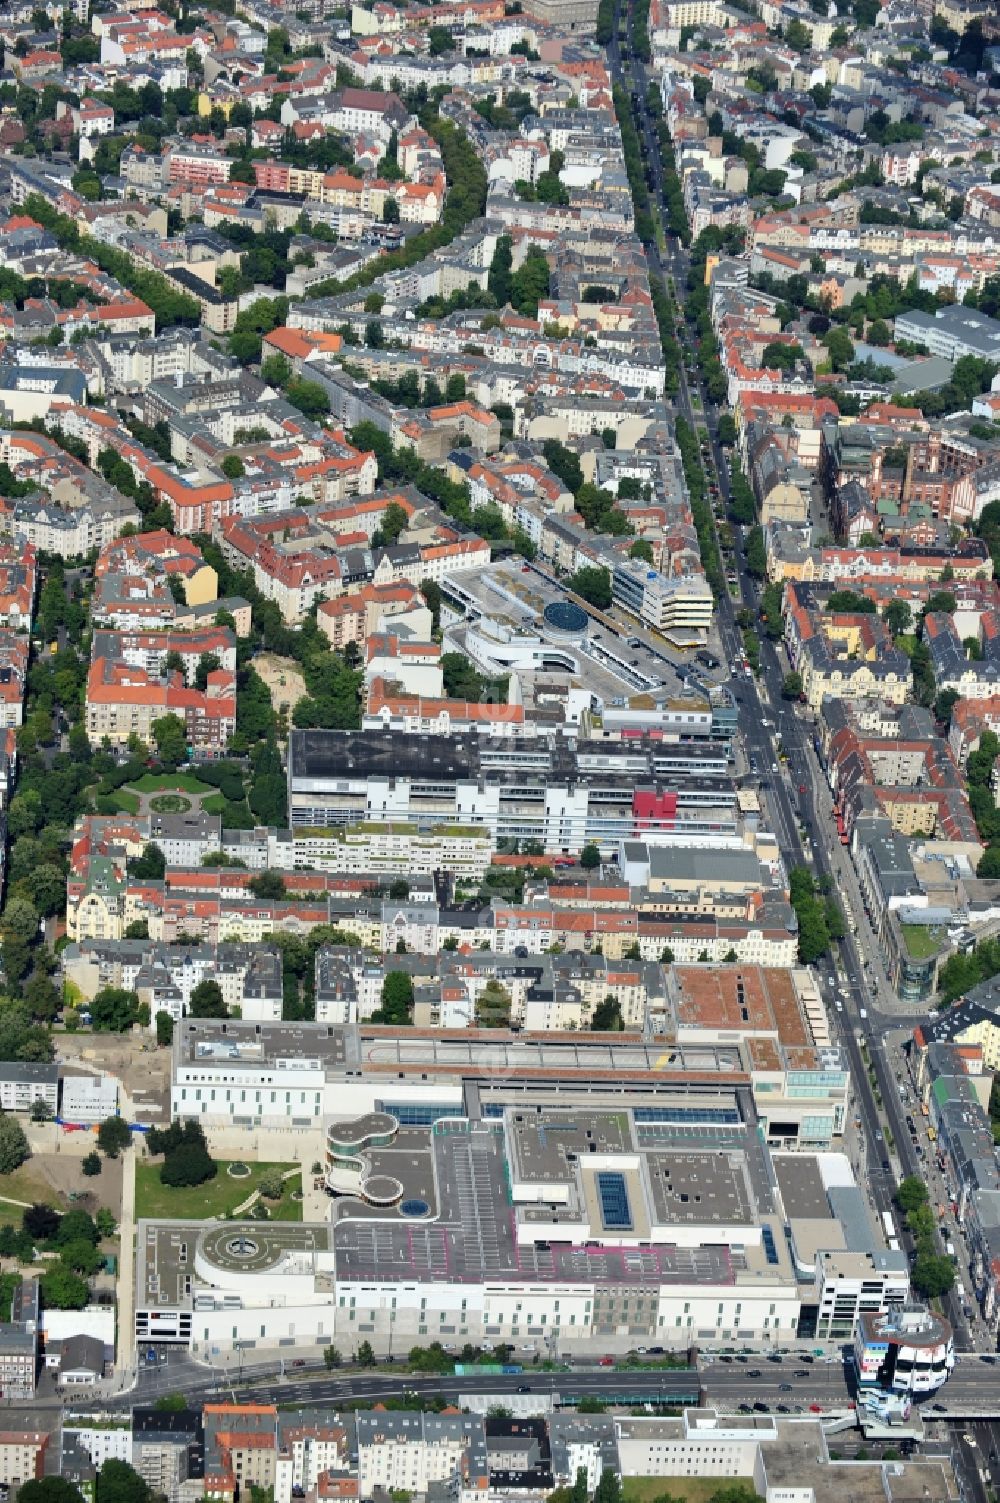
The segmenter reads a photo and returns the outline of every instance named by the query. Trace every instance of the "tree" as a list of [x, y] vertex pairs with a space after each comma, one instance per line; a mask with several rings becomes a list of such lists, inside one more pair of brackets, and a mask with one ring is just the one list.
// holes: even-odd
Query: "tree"
[[854, 362], [855, 354], [854, 346], [846, 329], [839, 325], [833, 325], [821, 341], [828, 350], [833, 371], [843, 371]]
[[594, 1031], [622, 1031], [624, 1023], [620, 1004], [615, 996], [609, 993], [594, 1009], [591, 1019], [590, 1028]]
[[150, 1493], [149, 1483], [126, 1461], [118, 1461], [109, 1455], [98, 1473], [98, 1485], [96, 1489], [96, 1503], [149, 1503]]
[[610, 573], [607, 568], [595, 566], [582, 566], [568, 580], [569, 588], [597, 609], [606, 610], [610, 608], [613, 598]]
[[286, 894], [285, 880], [281, 873], [275, 870], [266, 870], [253, 876], [249, 881], [248, 886], [253, 895], [260, 900], [282, 900]]
[[60, 1259], [63, 1264], [77, 1273], [89, 1276], [97, 1272], [102, 1262], [102, 1258], [91, 1243], [83, 1238], [73, 1243], [67, 1245], [61, 1250]]
[[14, 896], [8, 901], [3, 914], [3, 927], [6, 934], [11, 934], [26, 944], [30, 944], [37, 936], [39, 924], [39, 914], [33, 904], [26, 899]]
[[812, 33], [805, 24], [795, 19], [790, 22], [785, 29], [785, 42], [793, 50], [799, 53], [806, 53], [812, 46]]
[[929, 1204], [929, 1192], [923, 1181], [916, 1176], [909, 1176], [901, 1181], [897, 1188], [895, 1199], [898, 1206], [906, 1216], [920, 1207]]
[[191, 992], [188, 1009], [188, 1015], [197, 1018], [227, 1018], [229, 1015], [220, 984], [212, 979], [205, 979], [196, 985]]
[[584, 479], [579, 457], [557, 439], [546, 439], [542, 445], [543, 456], [548, 467], [574, 496], [582, 487]]
[[166, 1155], [160, 1171], [160, 1180], [162, 1184], [173, 1187], [187, 1187], [199, 1185], [215, 1177], [219, 1171], [203, 1142], [183, 1142]]
[[101, 1174], [102, 1162], [100, 1155], [95, 1151], [93, 1151], [85, 1156], [81, 1164], [82, 1173], [86, 1176], [91, 1177]]
[[629, 552], [629, 559], [636, 559], [653, 565], [654, 559], [653, 549], [651, 545], [646, 539], [639, 539], [630, 545]]
[[154, 1410], [164, 1413], [180, 1412], [187, 1408], [189, 1399], [182, 1393], [173, 1393], [160, 1396], [153, 1405]]
[[90, 1004], [92, 1025], [95, 1031], [109, 1031], [123, 1033], [133, 1026], [138, 1019], [139, 1013], [139, 999], [135, 992], [123, 988], [105, 987], [96, 993]]
[[0, 1112], [0, 1174], [11, 1174], [30, 1157], [30, 1149], [22, 1127], [15, 1117]]
[[375, 1365], [375, 1355], [374, 1350], [370, 1342], [366, 1340], [361, 1342], [357, 1350], [356, 1356], [356, 1360], [359, 1365], [363, 1367], [370, 1367]]
[[747, 570], [757, 578], [763, 578], [767, 573], [766, 551], [763, 530], [760, 526], [755, 526], [748, 533], [745, 546]]
[[46, 1204], [36, 1203], [25, 1210], [22, 1217], [23, 1229], [37, 1242], [45, 1242], [54, 1238], [59, 1228], [61, 1216], [55, 1209]]
[[537, 317], [538, 303], [548, 297], [550, 285], [550, 270], [546, 254], [536, 245], [530, 244], [520, 268], [511, 277], [510, 301], [516, 311], [529, 318]]
[[187, 740], [184, 722], [176, 715], [171, 713], [158, 718], [152, 722], [152, 733], [160, 762], [169, 770], [175, 769], [187, 759]]
[[602, 1473], [594, 1492], [594, 1503], [622, 1503], [622, 1485], [621, 1480], [616, 1472], [610, 1468], [606, 1468]]
[[785, 699], [794, 700], [801, 698], [803, 691], [803, 684], [802, 675], [793, 671], [784, 676], [782, 684], [782, 694]]
[[40, 1278], [40, 1286], [43, 1305], [48, 1308], [61, 1309], [82, 1309], [89, 1301], [89, 1289], [86, 1280], [61, 1263], [55, 1263]]
[[909, 632], [912, 622], [912, 613], [909, 604], [902, 600], [893, 600], [885, 608], [883, 612], [883, 619], [893, 636], [898, 636]]
[[130, 874], [138, 881], [159, 881], [163, 879], [166, 869], [166, 858], [161, 848], [154, 842], [150, 842], [144, 849], [141, 855], [130, 862]]
[[163, 1010], [159, 1010], [155, 1015], [156, 1041], [159, 1046], [169, 1046], [172, 1042], [174, 1027], [174, 1021], [170, 1014]]
[[50, 916], [60, 912], [65, 908], [66, 892], [66, 879], [61, 869], [53, 863], [47, 862], [41, 864], [25, 875], [24, 882], [34, 906], [41, 915]]
[[223, 459], [221, 465], [221, 471], [229, 480], [236, 480], [243, 477], [246, 472], [242, 458], [236, 454], [228, 454]]
[[95, 1246], [99, 1238], [95, 1221], [86, 1210], [73, 1209], [61, 1217], [54, 1238], [57, 1247], [65, 1247], [74, 1242], [84, 1240]]
[[600, 867], [602, 861], [600, 849], [595, 843], [588, 843], [583, 848], [580, 854], [580, 864], [586, 870], [591, 871]]
[[107, 1207], [100, 1207], [97, 1212], [95, 1218], [95, 1223], [99, 1238], [113, 1237], [117, 1229], [117, 1223], [114, 1215]]
[[510, 301], [512, 278], [512, 238], [508, 235], [501, 235], [497, 240], [487, 280], [487, 288], [492, 295], [498, 308], [504, 308]]
[[766, 345], [761, 356], [761, 364], [763, 368], [791, 371], [799, 360], [803, 359], [803, 350], [798, 343], [787, 343], [780, 341], [773, 341]]
[[378, 527], [377, 536], [382, 546], [396, 543], [408, 524], [408, 516], [404, 508], [396, 502], [390, 502], [383, 514]]
[[911, 1286], [926, 1299], [938, 1298], [949, 1292], [954, 1285], [956, 1277], [954, 1262], [947, 1256], [927, 1252], [918, 1254], [911, 1271]]
[[115, 1115], [104, 1120], [99, 1126], [97, 1138], [99, 1148], [109, 1158], [114, 1159], [131, 1144], [131, 1133], [127, 1123], [119, 1116]]
[[335, 1346], [329, 1345], [324, 1348], [324, 1363], [328, 1371], [332, 1370], [340, 1366], [342, 1360], [341, 1351]]
[[324, 418], [329, 411], [329, 399], [319, 382], [294, 377], [283, 390], [293, 407], [297, 407], [302, 414], [316, 421], [320, 418]]
[[62, 1005], [61, 993], [48, 975], [36, 972], [22, 989], [22, 995], [34, 1021], [45, 1024], [51, 1023], [56, 1017]]
[[383, 982], [381, 997], [381, 1006], [372, 1016], [371, 1021], [386, 1024], [408, 1024], [411, 1019], [414, 995], [413, 983], [409, 974], [404, 971], [389, 971]]
[[51, 1475], [37, 1480], [33, 1479], [26, 1481], [18, 1490], [18, 1503], [47, 1503], [83, 1503], [83, 1497], [78, 1488], [68, 1480], [58, 1475]]
[[495, 978], [490, 978], [476, 1000], [474, 1014], [475, 1027], [508, 1027], [511, 1019], [512, 999], [506, 988]]
[[933, 613], [954, 614], [957, 604], [955, 595], [951, 591], [939, 590], [932, 593], [925, 602], [922, 614], [926, 615]]

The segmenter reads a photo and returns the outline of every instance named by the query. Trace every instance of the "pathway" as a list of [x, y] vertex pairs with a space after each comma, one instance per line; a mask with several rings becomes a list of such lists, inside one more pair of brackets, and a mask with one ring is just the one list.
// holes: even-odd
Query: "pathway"
[[123, 1172], [121, 1214], [119, 1226], [120, 1244], [118, 1274], [118, 1334], [115, 1375], [122, 1383], [136, 1361], [136, 1350], [134, 1330], [135, 1230], [135, 1175], [137, 1152], [134, 1146], [122, 1155]]

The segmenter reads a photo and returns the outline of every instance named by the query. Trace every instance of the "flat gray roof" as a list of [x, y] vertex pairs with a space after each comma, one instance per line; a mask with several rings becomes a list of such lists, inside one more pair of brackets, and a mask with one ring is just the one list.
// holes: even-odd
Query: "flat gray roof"
[[137, 1308], [157, 1309], [190, 1308], [196, 1250], [222, 1270], [245, 1270], [248, 1275], [261, 1274], [279, 1265], [282, 1257], [289, 1253], [319, 1251], [330, 1246], [330, 1228], [324, 1224], [242, 1222], [208, 1223], [142, 1220], [137, 1228], [137, 1277], [136, 1300]]
[[[655, 1284], [686, 1281], [731, 1284], [741, 1263], [724, 1245], [690, 1249], [668, 1246], [624, 1248], [548, 1243], [517, 1245], [516, 1216], [509, 1188], [504, 1136], [498, 1126], [479, 1125], [474, 1131], [457, 1122], [443, 1124], [429, 1135], [440, 1211], [436, 1221], [383, 1212], [378, 1220], [352, 1211], [346, 1202], [336, 1203], [333, 1237], [337, 1281], [347, 1283], [391, 1275], [401, 1281], [413, 1280], [476, 1283], [499, 1277], [514, 1277], [529, 1282], [590, 1281], [606, 1284]], [[404, 1201], [414, 1186], [404, 1181]]]
[[346, 1063], [345, 1030], [323, 1024], [258, 1024], [236, 1020], [217, 1020], [184, 1018], [175, 1029], [175, 1060], [187, 1064], [227, 1063], [264, 1066], [278, 1058], [294, 1059], [304, 1064], [314, 1060], [325, 1069], [332, 1070]]
[[512, 1161], [512, 1170], [517, 1179], [529, 1182], [547, 1183], [575, 1176], [573, 1162], [592, 1152], [619, 1154], [635, 1152], [630, 1120], [627, 1112], [601, 1112], [542, 1109], [526, 1105], [523, 1110], [515, 1108], [507, 1113], [507, 1135]]
[[738, 1045], [651, 1043], [605, 1034], [566, 1033], [542, 1037], [492, 1032], [488, 1035], [407, 1029], [394, 1034], [380, 1028], [350, 1025], [341, 1027], [319, 1023], [258, 1024], [232, 1019], [224, 1021], [186, 1018], [176, 1027], [174, 1041], [175, 1061], [182, 1064], [222, 1064], [266, 1067], [277, 1058], [318, 1063], [332, 1079], [347, 1069], [372, 1077], [385, 1076], [387, 1094], [391, 1094], [391, 1080], [410, 1073], [453, 1079], [585, 1076], [589, 1079], [616, 1079], [637, 1074], [668, 1079], [687, 1073], [733, 1078], [745, 1070]]
[[710, 883], [719, 880], [757, 884], [763, 879], [760, 860], [753, 852], [745, 850], [716, 850], [691, 847], [671, 847], [651, 845], [647, 847], [651, 879]]
[[56, 1084], [59, 1078], [59, 1064], [51, 1062], [2, 1061], [0, 1065], [0, 1081], [45, 1084]]
[[659, 1152], [648, 1154], [646, 1161], [651, 1197], [658, 1221], [679, 1224], [751, 1224], [754, 1220], [754, 1208], [750, 1197], [745, 1158], [740, 1152]]
[[782, 1154], [773, 1156], [772, 1163], [784, 1206], [787, 1219], [827, 1220], [832, 1218], [830, 1202], [815, 1158], [805, 1155]]

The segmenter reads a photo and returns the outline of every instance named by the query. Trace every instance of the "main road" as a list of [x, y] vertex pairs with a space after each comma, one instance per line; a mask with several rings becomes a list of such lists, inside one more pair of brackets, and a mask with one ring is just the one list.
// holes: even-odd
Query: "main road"
[[[733, 690], [740, 703], [740, 726], [748, 757], [758, 766], [775, 835], [787, 870], [803, 865], [839, 892], [843, 876], [834, 867], [834, 855], [840, 856], [839, 835], [825, 807], [821, 818], [816, 802], [822, 775], [814, 756], [810, 733], [781, 695], [785, 670], [775, 645], [765, 636], [760, 642], [760, 677], [734, 675]], [[885, 1030], [898, 1023], [889, 1004], [878, 1006], [878, 990], [869, 998], [869, 985], [854, 936], [849, 932], [837, 947], [836, 961], [825, 968], [821, 982], [831, 1019], [835, 1019], [853, 1077], [856, 1114], [866, 1145], [868, 1187], [873, 1211], [891, 1210], [898, 1177], [923, 1175], [906, 1125], [893, 1066], [883, 1047]], [[613, 76], [632, 101], [657, 204], [664, 208], [663, 175], [654, 120], [647, 104], [645, 74], [623, 56], [621, 45], [622, 4], [619, 0], [608, 55]], [[699, 375], [688, 376], [686, 349], [682, 348], [678, 409], [696, 432], [703, 427], [708, 433], [708, 463], [726, 503], [729, 499], [729, 474], [718, 432], [718, 412], [701, 387]], [[665, 258], [654, 241], [644, 244], [652, 273], [673, 281], [679, 302], [687, 285], [690, 258], [679, 238], [668, 234]], [[718, 599], [718, 625], [725, 655], [731, 667], [742, 657], [743, 643], [729, 589]], [[741, 602], [756, 612], [759, 606], [758, 586], [748, 572], [742, 537], [737, 529], [736, 564]], [[956, 1294], [945, 1300], [959, 1349], [971, 1348], [972, 1340]], [[634, 15], [629, 5], [626, 13], [630, 54], [634, 55]], [[874, 948], [870, 962], [878, 985], [887, 986]], [[882, 1121], [868, 1069], [872, 1072], [886, 1120]], [[782, 752], [787, 759], [791, 783], [782, 769]], [[859, 932], [864, 932], [864, 914], [858, 914]], [[895, 1151], [891, 1153], [885, 1130], [887, 1125]], [[698, 396], [698, 411], [692, 399], [692, 387]], [[792, 785], [805, 790], [797, 793], [793, 802]], [[837, 962], [845, 980], [838, 980]]]
[[[185, 1357], [141, 1375], [137, 1389], [102, 1406], [125, 1410], [137, 1404], [151, 1404], [168, 1393], [183, 1393], [194, 1405], [224, 1396], [247, 1402], [266, 1398], [285, 1406], [368, 1404], [405, 1397], [457, 1399], [461, 1394], [483, 1394], [498, 1399], [525, 1392], [567, 1400], [594, 1399], [607, 1403], [693, 1404], [703, 1388], [707, 1405], [731, 1411], [751, 1399], [775, 1409], [783, 1403], [790, 1412], [804, 1412], [814, 1405], [827, 1412], [846, 1407], [852, 1396], [846, 1368], [840, 1359], [810, 1361], [793, 1352], [776, 1361], [775, 1355], [761, 1353], [724, 1361], [707, 1353], [697, 1371], [640, 1367], [629, 1368], [581, 1367], [555, 1371], [529, 1367], [519, 1374], [471, 1373], [463, 1375], [410, 1373], [401, 1367], [335, 1371], [286, 1364], [284, 1374], [273, 1365], [250, 1366], [227, 1374], [199, 1367]], [[1000, 1419], [1000, 1366], [989, 1366], [973, 1355], [960, 1359], [945, 1389], [923, 1410], [926, 1419], [974, 1416]]]

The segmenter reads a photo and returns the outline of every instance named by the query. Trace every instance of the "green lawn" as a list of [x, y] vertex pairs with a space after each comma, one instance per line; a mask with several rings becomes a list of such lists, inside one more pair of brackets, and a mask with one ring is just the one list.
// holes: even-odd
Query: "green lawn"
[[140, 805], [140, 799], [138, 794], [122, 789], [118, 789], [108, 796], [117, 806], [120, 811], [134, 815], [138, 813]]
[[[249, 1163], [250, 1175], [236, 1180], [226, 1172], [230, 1161], [218, 1161], [218, 1174], [214, 1179], [196, 1187], [178, 1188], [163, 1186], [160, 1181], [161, 1159], [136, 1163], [136, 1218], [207, 1219], [231, 1215], [237, 1206], [243, 1203], [262, 1179], [272, 1172], [283, 1172], [295, 1166], [278, 1163]], [[301, 1176], [286, 1181], [285, 1192], [280, 1202], [267, 1202], [272, 1220], [301, 1221], [303, 1203], [291, 1199], [291, 1190], [301, 1188]]]
[[641, 1477], [627, 1476], [622, 1478], [622, 1487], [625, 1503], [651, 1503], [665, 1494], [679, 1503], [706, 1503], [716, 1492], [730, 1486], [744, 1486], [752, 1496], [755, 1492], [752, 1477]]
[[210, 815], [222, 814], [226, 807], [226, 800], [224, 795], [220, 792], [215, 792], [203, 798], [201, 807], [203, 812]]
[[271, 1220], [291, 1222], [302, 1220], [302, 1202], [291, 1198], [292, 1191], [301, 1191], [302, 1183], [301, 1174], [299, 1174], [285, 1182], [286, 1187], [284, 1196], [279, 1203], [267, 1202]]
[[32, 1171], [30, 1159], [27, 1164], [7, 1175], [0, 1175], [0, 1221], [20, 1223], [22, 1212], [19, 1206], [2, 1203], [12, 1201], [30, 1204], [39, 1203], [58, 1204], [59, 1196], [43, 1175]]
[[150, 798], [150, 809], [156, 813], [188, 813], [192, 808], [192, 799], [176, 790], [153, 795]]
[[172, 774], [158, 774], [147, 773], [128, 786], [141, 792], [148, 793], [178, 791], [195, 796], [210, 794], [217, 791], [210, 785], [204, 783], [193, 774], [185, 772], [179, 772]]
[[927, 959], [936, 954], [941, 945], [940, 931], [934, 926], [902, 924], [902, 931], [907, 950], [911, 958], [915, 960]]

